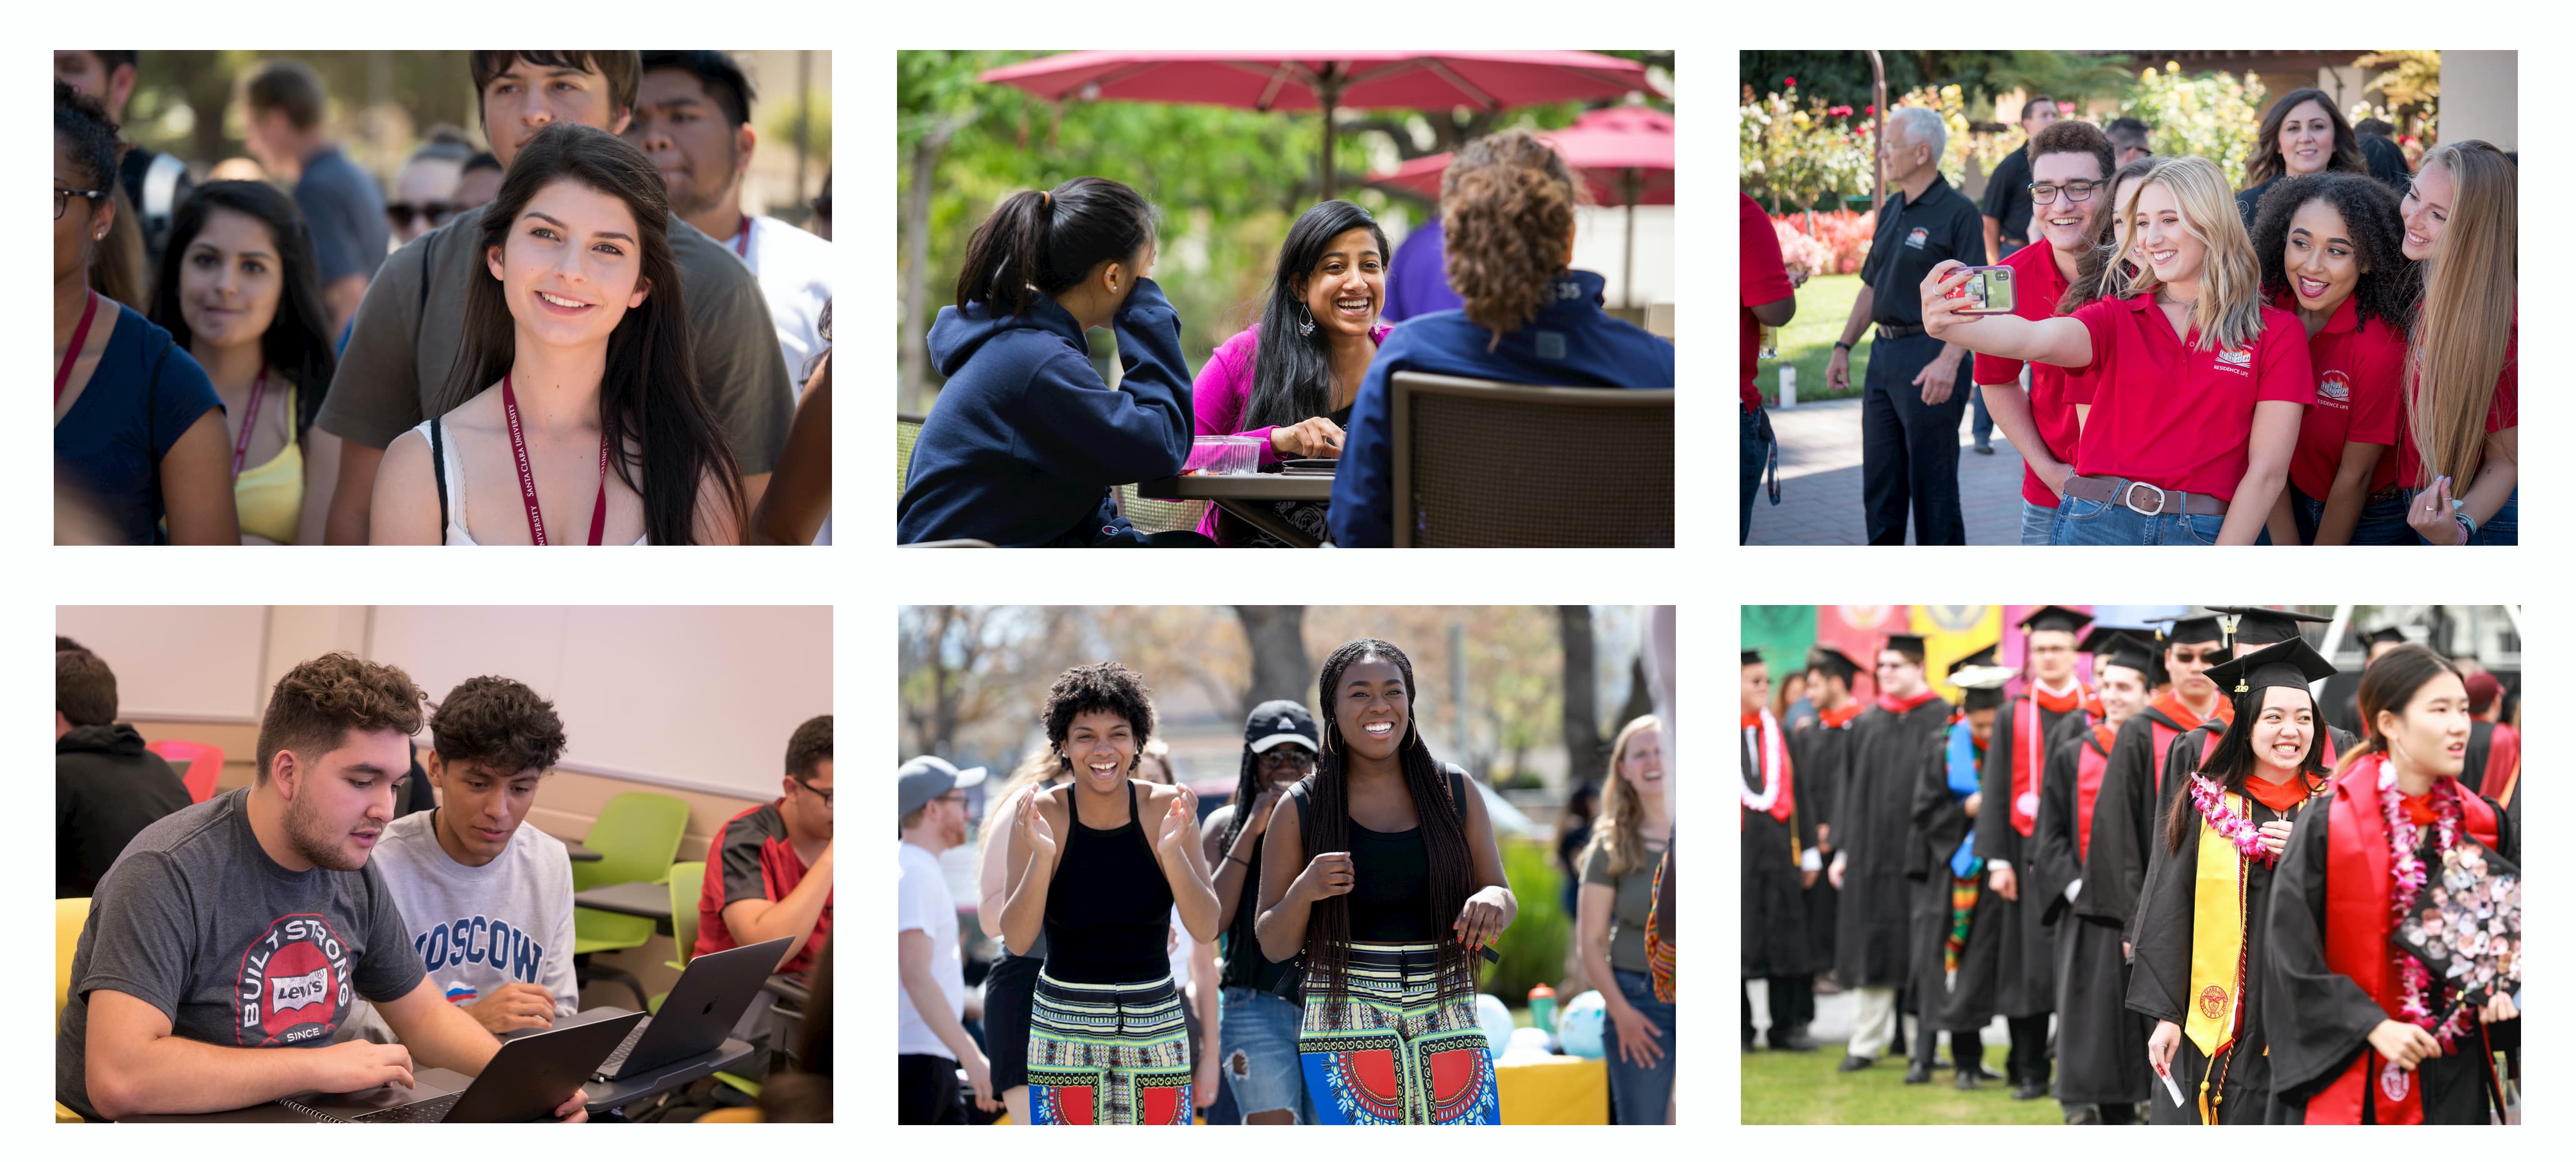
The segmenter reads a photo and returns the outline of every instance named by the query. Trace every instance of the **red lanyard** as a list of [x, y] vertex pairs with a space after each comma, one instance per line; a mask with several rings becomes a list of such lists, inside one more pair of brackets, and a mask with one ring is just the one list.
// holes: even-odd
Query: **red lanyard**
[[232, 462], [232, 477], [237, 480], [243, 470], [254, 429], [259, 417], [259, 409], [264, 393], [266, 370], [264, 366], [251, 388]]
[[747, 249], [751, 232], [751, 218], [746, 214], [741, 217], [741, 222], [735, 245], [738, 257], [747, 262]]
[[95, 291], [90, 291], [88, 295], [83, 313], [72, 336], [70, 344], [58, 369], [55, 387], [55, 399], [58, 403], [83, 347], [96, 313], [99, 297]]
[[[535, 488], [519, 410], [515, 402], [511, 376], [506, 373], [503, 385], [505, 411], [533, 545], [544, 546], [549, 544]], [[600, 483], [590, 527], [588, 545], [601, 545], [604, 534], [608, 456], [607, 436], [603, 431], [600, 456]]]

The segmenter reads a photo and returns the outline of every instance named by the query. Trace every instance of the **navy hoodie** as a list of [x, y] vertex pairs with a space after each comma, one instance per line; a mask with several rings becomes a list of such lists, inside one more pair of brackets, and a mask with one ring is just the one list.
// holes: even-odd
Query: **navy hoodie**
[[1067, 311], [1043, 294], [1019, 317], [996, 317], [989, 303], [942, 307], [928, 336], [929, 351], [947, 381], [918, 436], [898, 510], [899, 543], [974, 538], [1006, 547], [1140, 543], [1142, 538], [1116, 510], [1112, 489], [1117, 485], [1179, 474], [1192, 443], [1191, 373], [1182, 354], [1178, 317], [1153, 280], [1141, 278], [1112, 321], [1124, 375], [1119, 389], [1105, 385], [1090, 361], [1085, 333]]
[[1355, 400], [1332, 490], [1329, 519], [1334, 542], [1343, 548], [1392, 545], [1392, 441], [1388, 382], [1395, 372], [1408, 371], [1533, 385], [1663, 389], [1675, 387], [1675, 345], [1608, 314], [1602, 308], [1604, 279], [1596, 273], [1572, 270], [1559, 274], [1531, 323], [1502, 337], [1492, 351], [1493, 333], [1468, 321], [1462, 309], [1419, 315], [1398, 325], [1380, 346]]

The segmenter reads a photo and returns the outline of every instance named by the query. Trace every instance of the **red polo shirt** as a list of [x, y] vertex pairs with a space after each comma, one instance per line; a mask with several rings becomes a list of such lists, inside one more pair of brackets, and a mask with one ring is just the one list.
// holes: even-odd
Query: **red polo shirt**
[[[2073, 404], [2065, 398], [2066, 370], [2043, 363], [2031, 367], [2030, 411], [2042, 442], [2058, 461], [2071, 463], [2080, 429]], [[2052, 318], [2069, 284], [2056, 267], [2052, 248], [2044, 239], [2018, 249], [2000, 264], [2016, 271], [2016, 316], [2033, 320]], [[2017, 384], [2025, 362], [1977, 353], [1972, 367], [1972, 384]], [[2021, 496], [2031, 504], [2054, 508], [2059, 498], [2026, 463]]]
[[[2328, 498], [2348, 443], [2394, 445], [2399, 431], [2398, 396], [2406, 355], [2406, 338], [2382, 320], [2360, 321], [2354, 300], [2347, 297], [2322, 329], [2308, 340], [2308, 352], [2316, 386], [2311, 404], [2305, 409], [2289, 478], [2304, 496], [2321, 501]], [[2373, 493], [2395, 481], [2398, 469], [2393, 451], [2383, 450], [2366, 487]], [[2295, 299], [2286, 291], [2275, 298], [2274, 305], [2294, 314]]]
[[[2485, 430], [2490, 433], [2518, 426], [2517, 388], [2518, 384], [2518, 308], [2517, 304], [2503, 365], [2485, 421]], [[2398, 441], [2398, 479], [2411, 487], [2430, 487], [2430, 479], [2423, 479], [2422, 463], [2411, 438]], [[2410, 367], [2405, 392], [2405, 408], [2417, 407], [2417, 379]], [[2464, 495], [2470, 481], [2452, 481], [2449, 492], [2455, 499]]]
[[2259, 401], [2307, 403], [2314, 393], [2304, 329], [2295, 315], [2267, 306], [2260, 310], [2261, 331], [2250, 350], [2193, 350], [2198, 334], [2178, 338], [2149, 293], [2123, 298], [2102, 298], [2071, 314], [2090, 331], [2094, 360], [2088, 368], [2069, 368], [2066, 401], [2092, 407], [2077, 448], [2077, 473], [2145, 481], [2158, 487], [2231, 499], [2246, 470], [2252, 417]]
[[1777, 236], [1770, 218], [1755, 200], [1740, 192], [1740, 323], [1740, 397], [1743, 411], [1749, 412], [1760, 406], [1761, 398], [1757, 385], [1761, 324], [1750, 307], [1793, 297], [1795, 290], [1788, 279]]

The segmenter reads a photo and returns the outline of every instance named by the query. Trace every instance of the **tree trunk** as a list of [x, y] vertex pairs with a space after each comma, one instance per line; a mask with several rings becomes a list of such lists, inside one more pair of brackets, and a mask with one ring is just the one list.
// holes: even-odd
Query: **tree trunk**
[[1616, 720], [1614, 730], [1639, 717], [1654, 713], [1651, 685], [1645, 670], [1642, 650], [1632, 662], [1630, 673], [1631, 687]]
[[1252, 657], [1251, 680], [1242, 697], [1241, 710], [1246, 715], [1261, 702], [1273, 699], [1287, 699], [1307, 704], [1313, 691], [1314, 673], [1302, 639], [1304, 606], [1238, 606], [1234, 607], [1246, 635]]
[[1577, 780], [1593, 777], [1607, 759], [1600, 729], [1595, 673], [1596, 651], [1591, 609], [1586, 605], [1558, 606], [1563, 655], [1562, 730], [1570, 778]]
[[904, 251], [901, 293], [899, 410], [927, 412], [929, 376], [927, 344], [930, 205], [934, 193], [937, 162], [944, 148], [957, 131], [972, 120], [972, 116], [941, 121], [914, 146], [910, 158], [910, 182], [899, 212], [899, 230]]

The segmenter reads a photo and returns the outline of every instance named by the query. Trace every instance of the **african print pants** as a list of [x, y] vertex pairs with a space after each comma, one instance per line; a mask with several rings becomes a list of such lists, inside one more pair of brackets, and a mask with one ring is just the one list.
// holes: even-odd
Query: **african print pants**
[[1319, 972], [1309, 968], [1299, 1048], [1309, 1090], [1320, 1124], [1423, 1125], [1500, 1124], [1499, 1095], [1488, 1039], [1479, 1021], [1471, 990], [1441, 991], [1436, 970], [1437, 944], [1352, 944], [1344, 993], [1328, 995]]
[[1032, 1124], [1187, 1125], [1192, 1121], [1192, 1070], [1180, 993], [1168, 975], [1149, 982], [1103, 985], [1062, 982], [1040, 971], [1031, 1014], [1027, 1070]]

